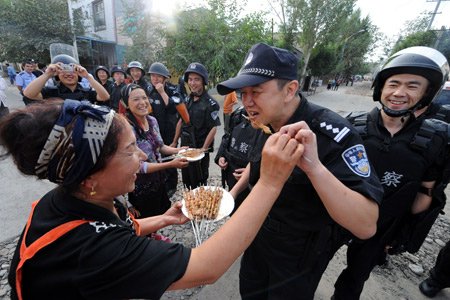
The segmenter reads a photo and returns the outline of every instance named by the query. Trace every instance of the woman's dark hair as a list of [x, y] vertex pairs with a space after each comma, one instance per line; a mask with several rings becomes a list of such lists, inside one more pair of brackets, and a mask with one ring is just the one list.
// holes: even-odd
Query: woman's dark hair
[[[2, 146], [4, 151], [0, 155], [1, 160], [11, 155], [19, 171], [26, 175], [35, 175], [35, 167], [40, 154], [54, 125], [57, 121], [62, 110], [64, 100], [57, 98], [43, 100], [13, 112], [1, 119], [0, 124], [0, 146]], [[95, 173], [105, 168], [108, 161], [117, 151], [119, 136], [126, 121], [120, 116], [116, 114], [114, 118], [97, 162], [89, 174]], [[72, 190], [76, 187], [66, 187]], [[40, 179], [46, 179], [43, 177], [37, 176]]]

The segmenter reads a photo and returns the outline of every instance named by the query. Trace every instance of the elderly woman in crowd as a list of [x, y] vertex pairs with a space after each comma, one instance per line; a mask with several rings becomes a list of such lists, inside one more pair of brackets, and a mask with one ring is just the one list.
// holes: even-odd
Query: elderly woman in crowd
[[297, 141], [302, 139], [297, 132], [277, 133], [269, 138], [263, 151], [261, 178], [237, 212], [208, 240], [196, 249], [189, 249], [180, 244], [157, 241], [140, 236], [145, 235], [170, 224], [182, 224], [188, 220], [181, 213], [181, 203], [176, 203], [163, 215], [133, 221], [125, 207], [114, 198], [134, 190], [136, 175], [147, 156], [136, 146], [136, 139], [127, 121], [104, 106], [93, 106], [86, 101], [56, 100], [31, 105], [21, 110], [13, 112], [0, 121], [0, 144], [4, 149], [3, 157], [11, 155], [20, 172], [57, 183], [57, 187], [35, 202], [27, 224], [20, 238], [11, 265], [9, 276], [13, 299], [109, 299], [144, 298], [159, 299], [166, 289], [183, 289], [214, 282], [226, 271], [253, 239], [286, 180], [305, 149], [303, 145]]

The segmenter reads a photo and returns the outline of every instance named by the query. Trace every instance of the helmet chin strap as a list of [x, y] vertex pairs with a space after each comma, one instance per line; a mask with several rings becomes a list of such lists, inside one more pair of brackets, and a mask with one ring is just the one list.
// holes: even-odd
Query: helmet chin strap
[[402, 117], [402, 120], [400, 121], [404, 122], [406, 116], [407, 118], [408, 114], [410, 116], [414, 116], [414, 112], [418, 109], [422, 108], [422, 103], [423, 99], [417, 103], [417, 104], [410, 108], [406, 110], [402, 110], [398, 111], [390, 109], [382, 103], [380, 102], [382, 106], [383, 111], [390, 117], [396, 118], [398, 117]]

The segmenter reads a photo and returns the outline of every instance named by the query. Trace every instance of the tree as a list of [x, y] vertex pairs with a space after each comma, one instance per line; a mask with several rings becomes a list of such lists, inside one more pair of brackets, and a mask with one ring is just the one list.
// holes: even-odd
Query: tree
[[165, 38], [164, 24], [162, 20], [156, 16], [151, 15], [146, 9], [145, 2], [142, 0], [122, 1], [124, 9], [124, 25], [122, 29], [123, 34], [131, 38], [132, 42], [124, 51], [124, 59], [129, 62], [132, 61], [138, 61], [145, 67], [149, 67], [154, 62], [158, 60], [164, 47], [164, 36]]
[[167, 33], [167, 44], [164, 51], [164, 56], [168, 66], [182, 75], [190, 62], [199, 62], [205, 65], [209, 73], [210, 83], [213, 85], [234, 75], [238, 72], [247, 52], [254, 43], [270, 41], [269, 31], [263, 18], [264, 13], [254, 13], [238, 18], [244, 8], [234, 0], [229, 1], [223, 0], [210, 0], [207, 7], [187, 8], [177, 16], [175, 30]]
[[23, 61], [27, 58], [34, 58], [43, 62], [50, 62], [49, 45], [53, 43], [63, 43], [72, 44], [74, 35], [70, 20], [67, 2], [66, 0], [48, 0], [44, 1], [22, 0], [0, 0], [0, 60], [14, 61], [16, 62]]

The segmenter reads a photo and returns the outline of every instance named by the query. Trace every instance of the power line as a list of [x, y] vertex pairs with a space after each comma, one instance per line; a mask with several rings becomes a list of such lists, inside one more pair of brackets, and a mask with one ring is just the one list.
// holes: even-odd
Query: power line
[[438, 12], [437, 12], [439, 8], [441, 2], [444, 1], [450, 1], [450, 0], [427, 0], [427, 2], [437, 2], [436, 8], [435, 9], [433, 13], [431, 13], [432, 15], [431, 19], [428, 26], [427, 30], [431, 30], [430, 29], [434, 20], [436, 14], [438, 14]]

